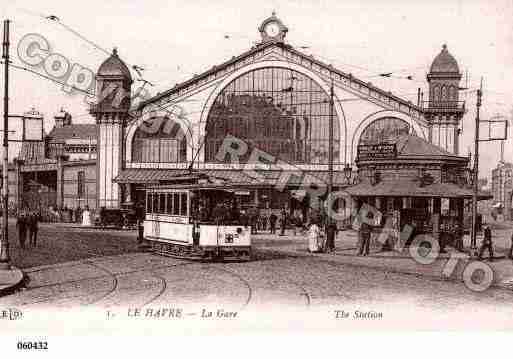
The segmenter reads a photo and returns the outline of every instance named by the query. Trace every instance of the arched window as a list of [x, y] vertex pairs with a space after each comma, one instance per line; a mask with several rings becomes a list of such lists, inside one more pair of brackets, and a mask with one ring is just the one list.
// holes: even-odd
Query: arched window
[[458, 91], [456, 86], [453, 85], [450, 87], [451, 91], [451, 101], [458, 101]]
[[441, 102], [446, 102], [448, 100], [447, 95], [447, 87], [443, 85], [442, 84], [441, 91], [441, 99], [440, 97]]
[[417, 135], [411, 126], [406, 121], [392, 117], [385, 117], [376, 120], [369, 124], [363, 131], [359, 140], [358, 145], [371, 145], [392, 142], [401, 135], [410, 134]]
[[440, 89], [439, 85], [435, 85], [434, 88], [434, 92], [433, 99], [432, 101], [436, 103], [440, 101]]
[[[328, 150], [330, 107], [328, 94], [312, 79], [294, 70], [274, 67], [269, 67], [251, 71], [242, 75], [227, 85], [217, 97], [208, 115], [206, 127], [205, 158], [206, 162], [219, 162], [216, 156], [226, 136], [231, 135], [241, 139], [248, 147], [247, 153], [238, 160], [247, 163], [252, 149], [257, 148], [290, 163], [328, 163]], [[339, 158], [339, 121], [333, 108], [334, 159]], [[231, 160], [228, 156], [222, 162]]]
[[186, 162], [186, 156], [187, 142], [186, 137], [179, 124], [167, 118], [157, 117], [142, 123], [136, 131], [134, 135], [132, 147], [132, 162], [155, 163], [169, 163]]

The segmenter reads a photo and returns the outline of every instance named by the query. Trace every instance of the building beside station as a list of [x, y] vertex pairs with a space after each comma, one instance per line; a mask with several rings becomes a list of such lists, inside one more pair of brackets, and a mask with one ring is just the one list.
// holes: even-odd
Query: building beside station
[[504, 215], [504, 219], [509, 220], [513, 220], [513, 164], [502, 160], [498, 163], [497, 167], [492, 170], [492, 183], [491, 183], [494, 206], [496, 208]]
[[[72, 116], [62, 109], [54, 116], [55, 124], [51, 131], [38, 140], [23, 140], [19, 149], [9, 168], [9, 201], [12, 207], [45, 209], [54, 208], [75, 208], [88, 206], [94, 208], [96, 204], [96, 148], [97, 126], [93, 124], [76, 124], [72, 122]], [[34, 110], [28, 112], [23, 116], [30, 116], [44, 122], [43, 115]]]

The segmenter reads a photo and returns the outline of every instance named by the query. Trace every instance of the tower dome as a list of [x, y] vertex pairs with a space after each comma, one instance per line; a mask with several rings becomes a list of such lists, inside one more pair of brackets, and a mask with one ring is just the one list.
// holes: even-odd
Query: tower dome
[[124, 78], [132, 82], [132, 79], [130, 71], [126, 65], [119, 57], [117, 53], [117, 49], [114, 48], [111, 56], [104, 61], [100, 66], [97, 73], [97, 76], [119, 76]]
[[459, 68], [458, 64], [456, 60], [449, 52], [446, 45], [444, 44], [441, 51], [435, 58], [430, 68], [430, 73], [459, 73]]

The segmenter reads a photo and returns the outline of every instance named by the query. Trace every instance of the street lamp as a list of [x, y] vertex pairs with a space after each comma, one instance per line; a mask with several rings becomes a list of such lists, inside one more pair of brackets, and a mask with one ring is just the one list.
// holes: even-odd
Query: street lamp
[[343, 170], [346, 181], [349, 185], [352, 174], [352, 168], [347, 162]]

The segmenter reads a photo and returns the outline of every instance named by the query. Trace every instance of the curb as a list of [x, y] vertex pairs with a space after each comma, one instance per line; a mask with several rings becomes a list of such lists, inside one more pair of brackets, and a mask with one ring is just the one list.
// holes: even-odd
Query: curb
[[0, 286], [0, 297], [12, 294], [21, 287], [22, 287], [26, 279], [28, 278], [24, 272], [20, 269], [14, 266], [10, 266], [12, 268], [8, 270], [14, 272], [14, 279], [11, 283], [3, 285], [2, 283]]

